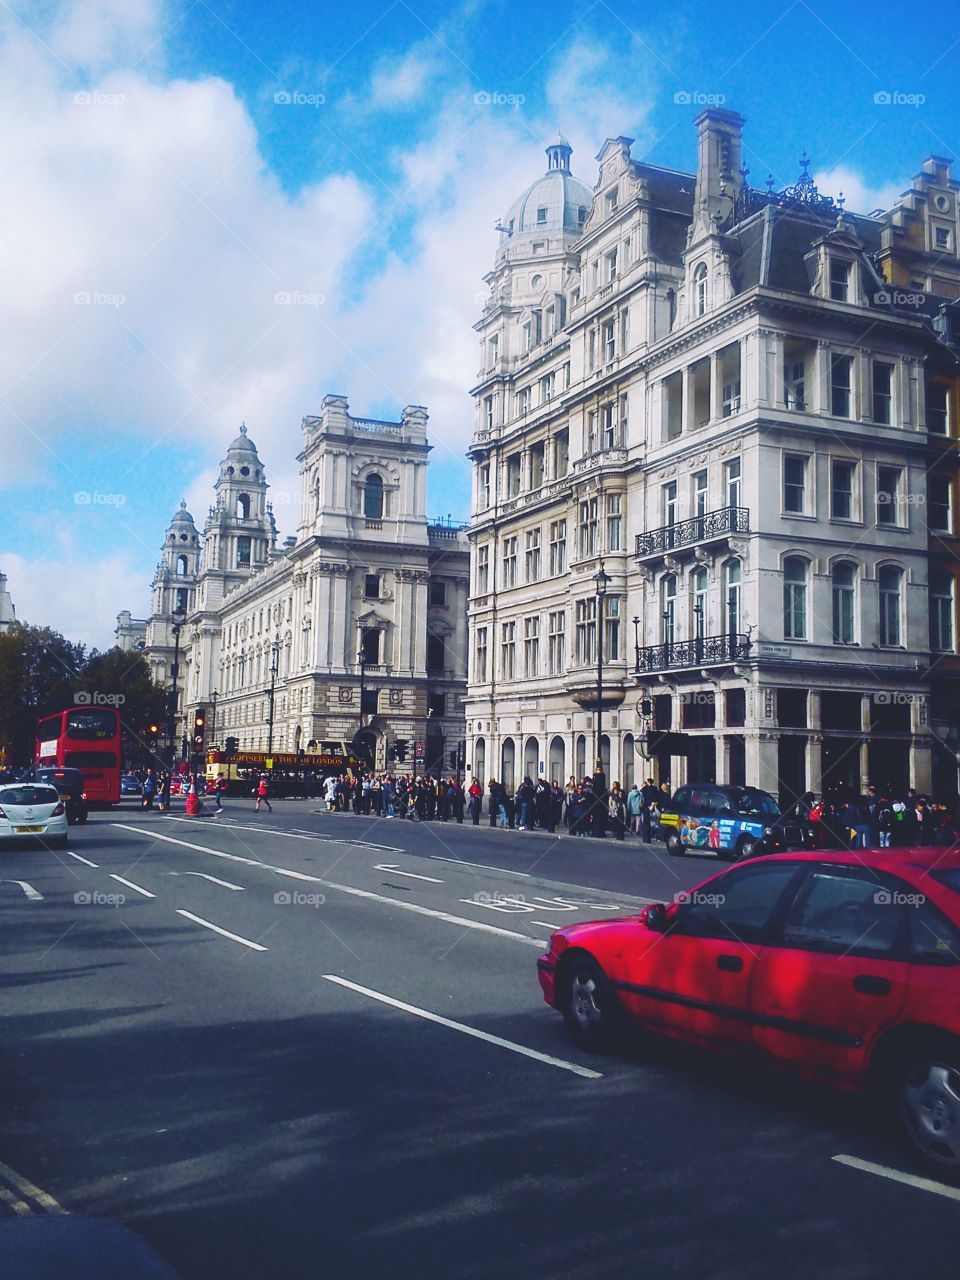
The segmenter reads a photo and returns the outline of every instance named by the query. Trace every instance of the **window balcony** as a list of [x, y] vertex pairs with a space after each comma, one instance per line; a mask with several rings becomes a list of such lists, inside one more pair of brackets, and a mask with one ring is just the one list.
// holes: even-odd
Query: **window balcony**
[[696, 638], [689, 640], [642, 647], [636, 647], [636, 675], [641, 676], [683, 670], [727, 665], [749, 659], [751, 645], [750, 637], [745, 634], [729, 633], [722, 635]]
[[731, 534], [749, 533], [749, 509], [742, 507], [726, 507], [665, 526], [637, 535], [635, 554], [638, 560], [650, 561], [686, 549], [727, 540]]

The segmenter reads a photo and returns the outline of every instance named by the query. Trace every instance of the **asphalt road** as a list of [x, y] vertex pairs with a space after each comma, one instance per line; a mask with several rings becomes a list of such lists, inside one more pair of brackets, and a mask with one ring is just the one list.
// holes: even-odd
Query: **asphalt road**
[[734, 1280], [827, 1276], [858, 1280], [954, 1272], [959, 1242], [958, 1192], [891, 1179], [913, 1171], [895, 1144], [852, 1102], [755, 1069], [676, 1049], [644, 1046], [619, 1057], [595, 1058], [575, 1050], [537, 988], [535, 961], [554, 923], [628, 913], [696, 884], [715, 868], [708, 857], [677, 860], [636, 844], [315, 813], [315, 802], [274, 802], [274, 813], [253, 813], [253, 801], [232, 801], [221, 819], [143, 814], [131, 804], [71, 831], [70, 853], [14, 849], [0, 853], [0, 974], [5, 1018], [0, 1060], [0, 1220], [85, 1215], [132, 1228], [187, 1280], [284, 1280], [288, 1277], [514, 1277], [559, 1280], [642, 1274]]

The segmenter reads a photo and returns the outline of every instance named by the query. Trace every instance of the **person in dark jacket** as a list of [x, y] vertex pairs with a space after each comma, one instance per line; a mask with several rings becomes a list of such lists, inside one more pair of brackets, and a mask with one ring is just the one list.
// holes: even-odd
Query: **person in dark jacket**
[[545, 778], [541, 776], [536, 783], [534, 791], [534, 803], [537, 826], [544, 831], [550, 827], [551, 789]]

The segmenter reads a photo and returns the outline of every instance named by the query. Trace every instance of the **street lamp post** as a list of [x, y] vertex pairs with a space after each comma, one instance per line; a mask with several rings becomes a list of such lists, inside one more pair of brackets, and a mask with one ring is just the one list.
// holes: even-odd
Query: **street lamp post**
[[179, 693], [178, 689], [179, 667], [179, 653], [180, 631], [186, 620], [185, 610], [174, 610], [172, 626], [174, 638], [174, 657], [171, 669], [172, 686], [168, 701], [167, 727], [168, 751], [168, 766], [171, 770], [174, 764], [176, 752], [176, 721], [178, 709]]
[[358, 736], [364, 727], [365, 678], [366, 662], [366, 654], [363, 641], [363, 630], [361, 625], [358, 621], [358, 662], [360, 678]]
[[593, 576], [596, 593], [597, 679], [596, 746], [596, 772], [603, 773], [603, 766], [601, 746], [602, 722], [603, 662], [604, 604], [607, 588], [612, 579], [605, 573], [602, 560], [598, 570]]
[[216, 705], [219, 694], [217, 689], [214, 689], [211, 694], [211, 702], [212, 706], [211, 715], [211, 723], [209, 741], [209, 746], [213, 748], [216, 744], [216, 739], [215, 735], [216, 729]]
[[268, 741], [266, 754], [268, 758], [272, 755], [275, 689], [280, 646], [279, 642], [275, 640], [272, 645], [271, 682], [269, 692]]

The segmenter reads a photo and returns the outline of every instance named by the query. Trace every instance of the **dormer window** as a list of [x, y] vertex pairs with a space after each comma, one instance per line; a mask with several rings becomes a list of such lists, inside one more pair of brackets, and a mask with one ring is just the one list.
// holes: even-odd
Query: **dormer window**
[[830, 258], [830, 299], [839, 302], [850, 302], [850, 280], [851, 264], [841, 259]]
[[705, 316], [707, 308], [707, 267], [702, 262], [696, 269], [694, 275], [694, 287], [695, 313], [697, 317]]
[[605, 201], [607, 214], [611, 214], [617, 210], [619, 202], [617, 187], [606, 193]]
[[547, 208], [542, 206], [537, 208], [536, 217], [537, 224], [545, 224], [547, 220]]

